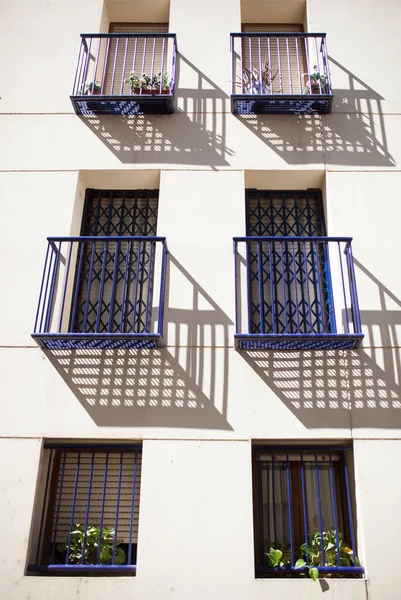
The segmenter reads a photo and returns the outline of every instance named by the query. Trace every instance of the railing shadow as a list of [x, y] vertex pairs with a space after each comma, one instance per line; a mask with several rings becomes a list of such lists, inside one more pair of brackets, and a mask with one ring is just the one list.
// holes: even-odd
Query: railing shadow
[[82, 121], [122, 163], [151, 163], [166, 164], [205, 165], [214, 167], [229, 165], [227, 157], [233, 155], [233, 151], [226, 146], [226, 114], [223, 108], [228, 100], [228, 95], [181, 54], [178, 54], [176, 76], [179, 83], [179, 74], [183, 64], [190, 73], [191, 78], [196, 82], [193, 88], [181, 88], [177, 84], [175, 100], [176, 111], [175, 115], [91, 115], [79, 116]]
[[[342, 79], [348, 79], [348, 86], [341, 89], [333, 87], [334, 101], [333, 108], [335, 112], [327, 116], [322, 116], [311, 114], [294, 116], [282, 115], [235, 115], [240, 121], [289, 164], [302, 164], [307, 163], [354, 166], [373, 166], [388, 167], [395, 166], [396, 162], [389, 152], [382, 107], [383, 97], [330, 56], [330, 62], [340, 73]], [[334, 73], [332, 80], [335, 85], [336, 78]]]
[[[360, 281], [362, 274], [369, 279], [381, 301], [381, 309], [374, 311], [361, 311], [362, 328], [365, 333], [364, 347], [355, 350], [331, 351], [276, 351], [243, 353], [244, 358], [250, 366], [307, 428], [349, 428], [396, 429], [401, 428], [401, 349], [398, 342], [397, 326], [401, 326], [401, 301], [358, 261], [354, 258]], [[389, 311], [389, 304], [394, 309]]]
[[[228, 358], [229, 347], [217, 348], [202, 346], [207, 335], [228, 340], [232, 322], [205, 291], [173, 256], [169, 255], [166, 288], [165, 327], [173, 331], [177, 346], [155, 350], [70, 350], [46, 351], [46, 354], [65, 382], [97, 425], [101, 427], [168, 427], [225, 430], [233, 429], [227, 421]], [[191, 290], [192, 307], [184, 309], [177, 309], [170, 306], [169, 296], [170, 280], [172, 276], [184, 277], [186, 286]], [[179, 346], [180, 334], [185, 329], [188, 342], [185, 346]]]

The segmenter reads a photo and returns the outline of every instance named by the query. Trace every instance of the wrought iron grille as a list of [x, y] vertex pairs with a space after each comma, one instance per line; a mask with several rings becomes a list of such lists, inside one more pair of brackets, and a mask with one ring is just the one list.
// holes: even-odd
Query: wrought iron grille
[[232, 109], [235, 114], [288, 113], [293, 114], [317, 112], [322, 114], [331, 112], [332, 100], [332, 90], [325, 33], [264, 32], [231, 33], [232, 69]]
[[[260, 576], [295, 576], [308, 573], [309, 567], [317, 569], [320, 575], [327, 573], [350, 576], [362, 575], [364, 571], [358, 560], [354, 523], [354, 507], [348, 464], [352, 449], [347, 447], [255, 446], [253, 452], [255, 551], [256, 573]], [[282, 552], [281, 564], [276, 564], [271, 549]]]
[[135, 574], [136, 568], [142, 449], [140, 445], [126, 445], [122, 446], [100, 445], [85, 446], [81, 445], [46, 443], [45, 447], [48, 460], [47, 473], [44, 488], [41, 492], [41, 517], [35, 526], [37, 542], [28, 571], [43, 571], [76, 573], [92, 571], [104, 573], [115, 571]]

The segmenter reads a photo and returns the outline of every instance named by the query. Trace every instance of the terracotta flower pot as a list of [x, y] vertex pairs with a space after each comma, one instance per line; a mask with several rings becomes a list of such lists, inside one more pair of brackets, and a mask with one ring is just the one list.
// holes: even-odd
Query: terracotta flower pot
[[89, 88], [85, 93], [85, 95], [101, 95], [101, 91], [94, 89], [93, 92], [91, 88]]

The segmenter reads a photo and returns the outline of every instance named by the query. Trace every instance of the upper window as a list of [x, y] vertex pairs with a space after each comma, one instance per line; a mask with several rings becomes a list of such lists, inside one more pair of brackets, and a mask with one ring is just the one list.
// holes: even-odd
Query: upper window
[[314, 579], [324, 574], [359, 575], [364, 572], [358, 559], [354, 526], [354, 503], [349, 468], [351, 449], [342, 447], [302, 447], [292, 446], [285, 447], [279, 446], [253, 446], [254, 511], [254, 526], [256, 571], [257, 575], [274, 576], [294, 576], [309, 575]]
[[47, 460], [47, 477], [40, 494], [41, 498], [37, 517], [35, 521], [36, 540], [33, 549], [28, 571], [71, 572], [93, 571], [106, 573], [112, 571], [136, 573], [136, 566], [141, 468], [141, 446], [88, 446], [52, 444], [45, 444]]

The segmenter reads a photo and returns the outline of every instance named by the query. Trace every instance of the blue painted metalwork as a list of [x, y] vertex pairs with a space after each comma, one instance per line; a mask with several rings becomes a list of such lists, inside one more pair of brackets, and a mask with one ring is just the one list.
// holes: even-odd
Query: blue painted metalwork
[[[325, 33], [263, 32], [231, 33], [232, 73], [232, 93], [231, 97], [232, 113], [241, 115], [262, 114], [327, 114], [331, 112], [333, 99]], [[253, 48], [259, 57], [256, 61], [253, 54]], [[319, 77], [312, 77], [316, 70]]]
[[[81, 42], [71, 98], [75, 114], [87, 116], [104, 115], [170, 114], [174, 112], [174, 99], [176, 84], [176, 70], [177, 48], [176, 35], [171, 33], [148, 33], [81, 34]], [[140, 78], [146, 69], [147, 63], [150, 70], [147, 74], [155, 84], [136, 90], [126, 80], [133, 70]], [[164, 87], [159, 73], [167, 74], [169, 87]], [[103, 69], [98, 68], [103, 60]], [[92, 50], [92, 44], [97, 46]]]
[[[166, 261], [167, 247], [166, 238], [155, 236], [82, 236], [72, 237], [48, 238], [49, 246], [48, 251], [52, 256], [57, 252], [58, 259], [46, 261], [47, 276], [42, 284], [39, 297], [38, 310], [43, 315], [31, 336], [43, 347], [51, 349], [76, 348], [154, 348], [162, 345], [162, 320], [165, 295]], [[153, 286], [156, 252], [157, 247], [161, 247], [161, 273], [159, 305], [158, 309], [159, 319], [157, 331], [153, 331]], [[66, 257], [75, 256], [76, 270], [69, 267], [61, 274], [60, 267]], [[53, 287], [45, 284], [50, 278], [54, 281]], [[54, 241], [59, 245], [56, 252], [53, 246]], [[107, 292], [106, 283], [111, 291]]]
[[[343, 446], [306, 446], [254, 445], [253, 454], [257, 469], [253, 470], [256, 481], [254, 486], [255, 502], [255, 536], [259, 543], [255, 547], [256, 575], [269, 575], [273, 576], [302, 574], [302, 569], [295, 569], [297, 558], [304, 558], [309, 565], [309, 555], [301, 550], [302, 543], [309, 547], [311, 535], [334, 529], [336, 542], [337, 566], [327, 565], [323, 543], [321, 548], [319, 572], [355, 576], [363, 575], [364, 570], [356, 559], [357, 551], [353, 526], [351, 492], [345, 457], [350, 448]], [[281, 550], [287, 564], [282, 568], [269, 566], [266, 556], [271, 547]], [[354, 554], [353, 564], [345, 565], [340, 562], [340, 541], [350, 541]], [[346, 507], [342, 505], [343, 501], [341, 494], [336, 494], [336, 485], [347, 491]]]
[[[141, 459], [141, 446], [137, 444], [100, 444], [88, 445], [53, 443], [45, 443], [45, 449], [48, 453], [47, 478], [44, 490], [42, 514], [34, 563], [28, 566], [29, 572], [66, 572], [71, 573], [116, 571], [120, 572], [135, 573], [137, 567], [132, 564], [133, 550], [137, 541], [133, 539], [135, 503], [139, 493], [138, 482], [138, 469]], [[102, 556], [102, 536], [99, 534], [97, 551], [88, 548], [87, 529], [92, 526], [98, 526], [101, 532], [104, 527], [110, 527], [110, 515], [114, 513], [114, 540], [111, 559], [105, 560]], [[82, 547], [82, 558], [75, 559], [69, 554], [72, 547], [72, 533], [75, 523], [85, 523]], [[117, 538], [125, 547], [126, 560], [124, 564], [116, 564]], [[123, 496], [125, 502], [119, 502]]]

